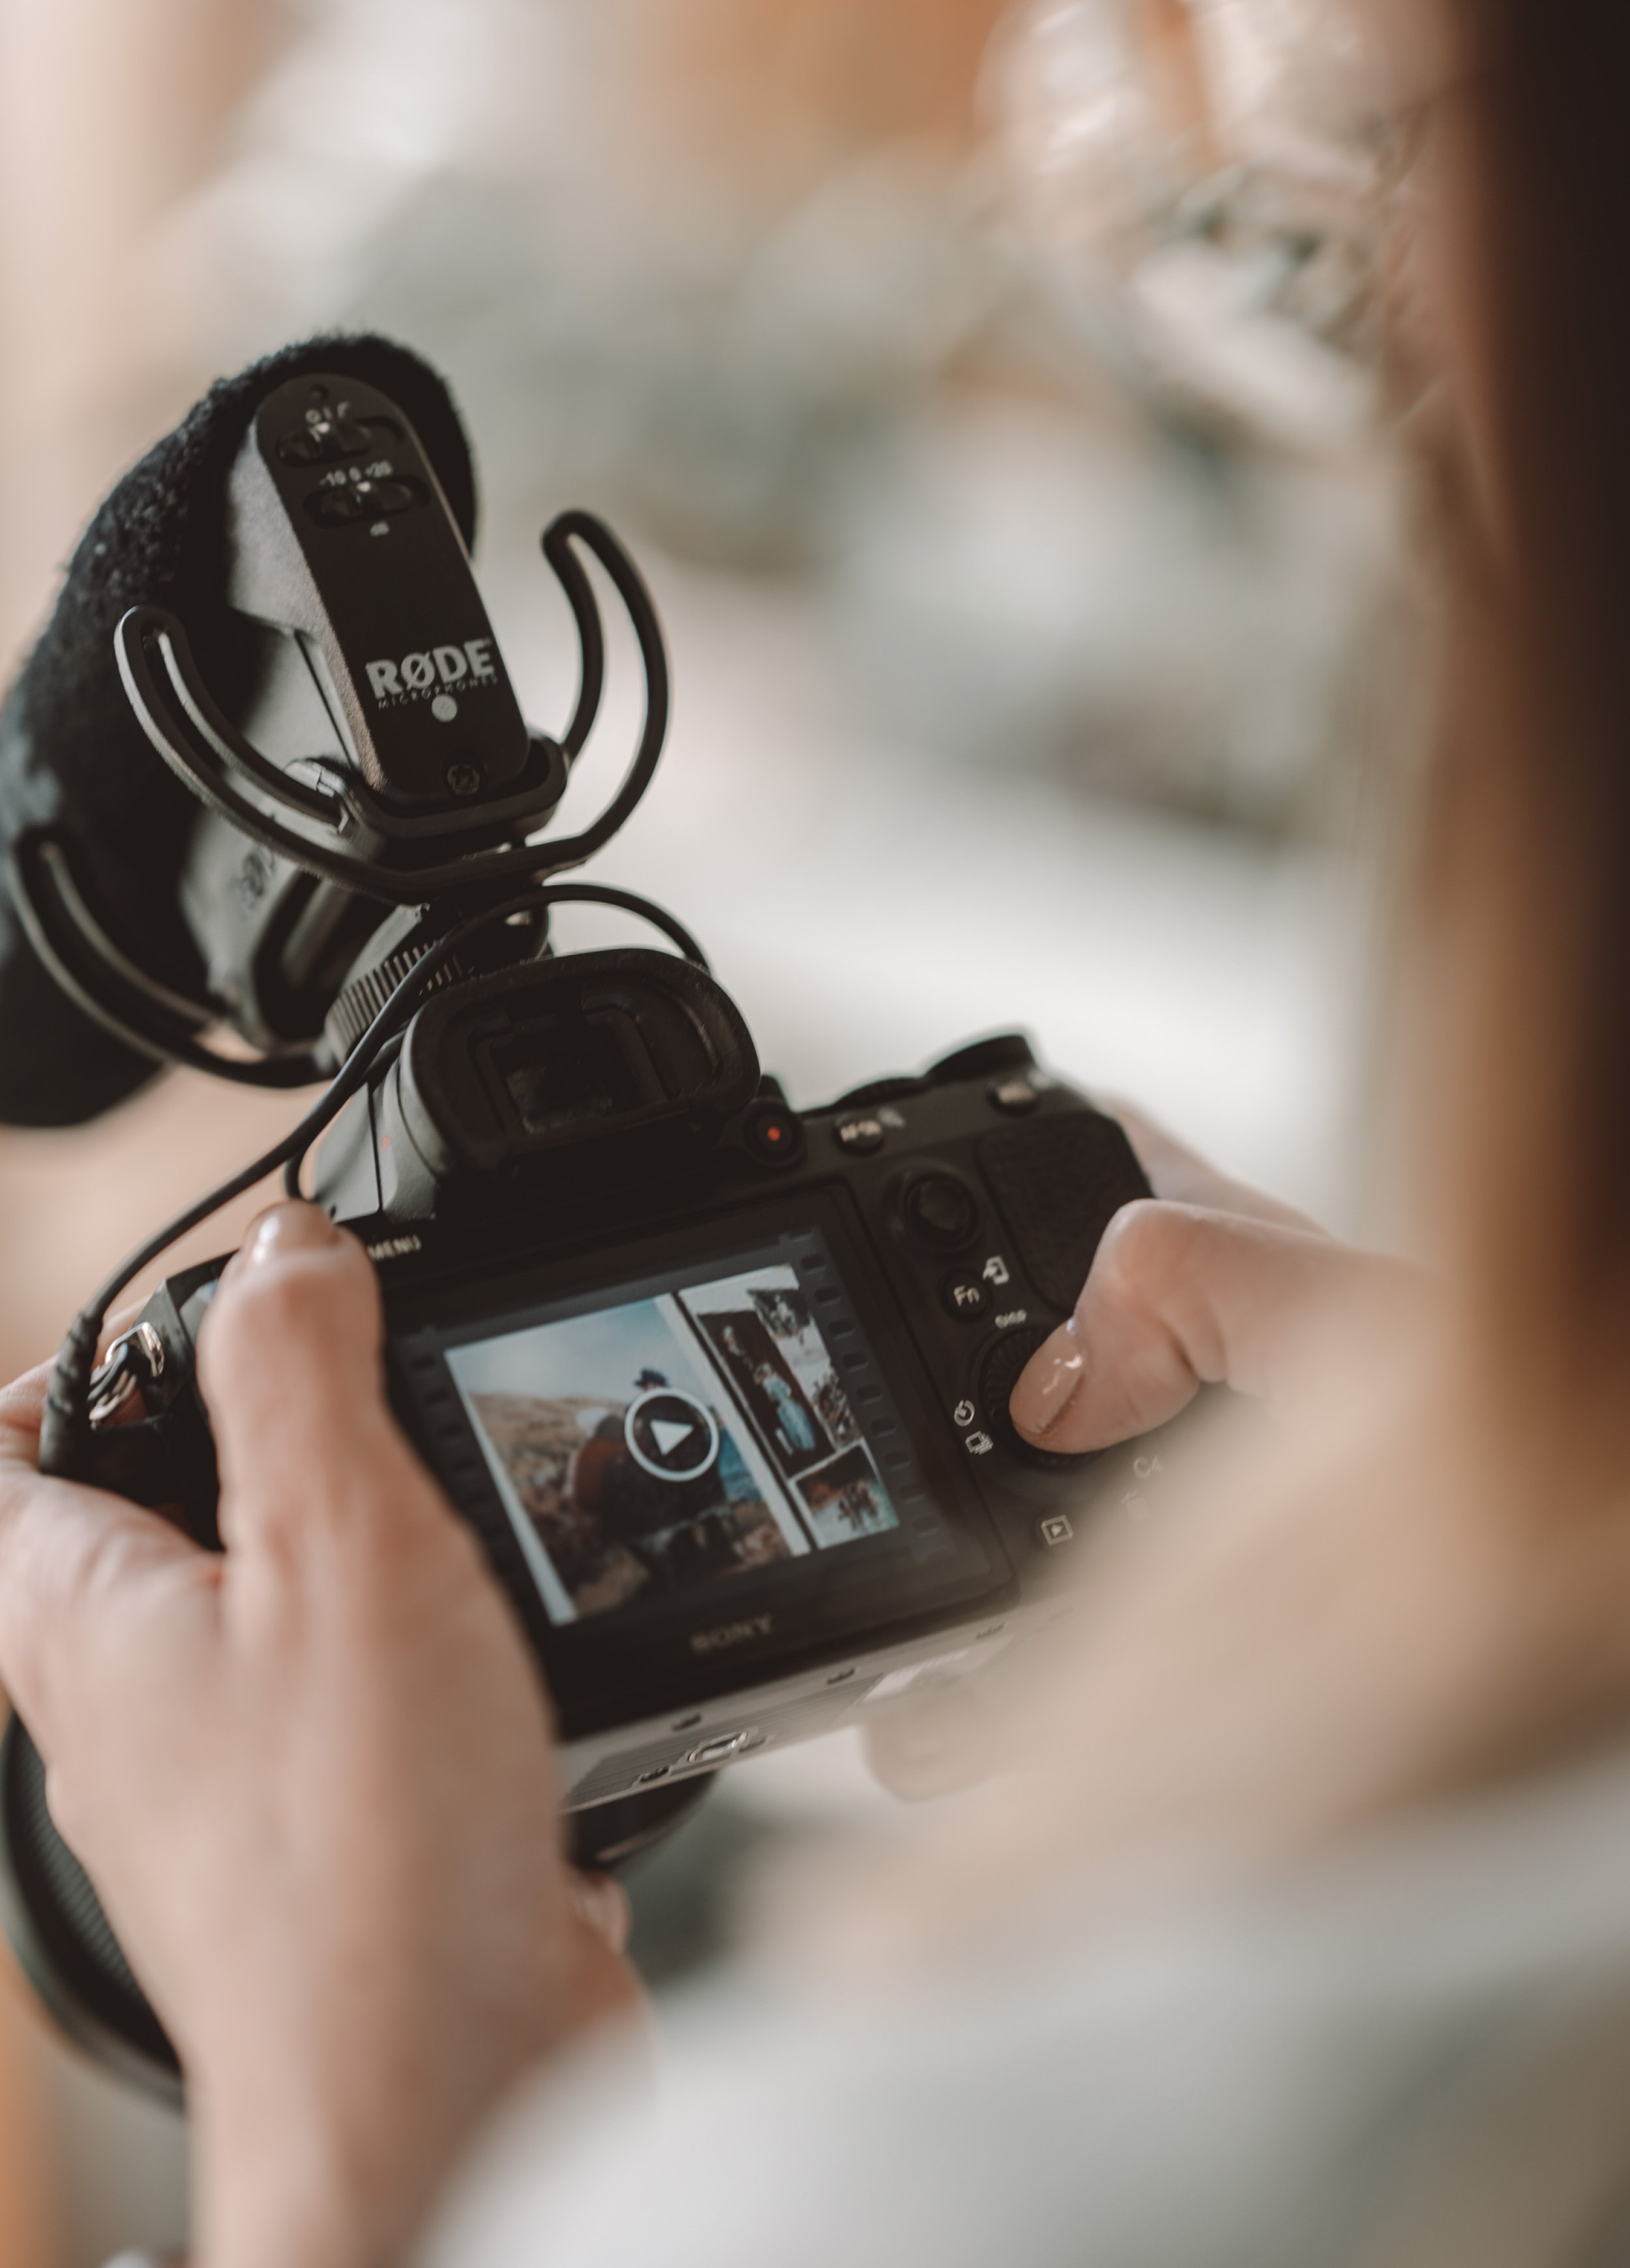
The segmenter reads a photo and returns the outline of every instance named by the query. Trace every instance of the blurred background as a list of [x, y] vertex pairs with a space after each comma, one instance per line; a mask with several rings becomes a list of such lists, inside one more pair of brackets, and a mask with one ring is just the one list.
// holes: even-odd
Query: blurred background
[[[598, 872], [664, 899], [701, 933], [771, 1064], [804, 1104], [991, 1029], [1024, 1025], [1056, 1068], [1139, 1099], [1225, 1163], [1350, 1230], [1365, 1218], [1369, 986], [1384, 815], [1420, 711], [1406, 496], [1380, 412], [1370, 296], [1395, 163], [1332, 7], [1281, 0], [0, 0], [0, 652], [16, 666], [88, 511], [217, 372], [314, 329], [368, 325], [417, 346], [452, 378], [483, 475], [480, 567], [513, 674], [545, 728], [568, 712], [576, 649], [535, 549], [542, 520], [569, 502], [605, 512], [633, 542], [657, 594], [673, 652], [677, 717], [663, 776]], [[271, 1136], [288, 1103], [173, 1076], [96, 1127], [62, 1136], [0, 1132], [0, 1358], [8, 1373], [45, 1356], [92, 1281], [148, 1227]], [[70, 2268], [184, 2234], [182, 2131], [55, 2043], [10, 1973], [0, 1976], [0, 2268]], [[639, 1885], [640, 1938], [654, 1975], [679, 1980], [719, 1950], [752, 1856], [878, 1801], [843, 1740], [742, 1768]], [[632, 689], [609, 713], [569, 802], [585, 814], [606, 792], [634, 720]], [[610, 917], [584, 913], [565, 942], [607, 935]]]

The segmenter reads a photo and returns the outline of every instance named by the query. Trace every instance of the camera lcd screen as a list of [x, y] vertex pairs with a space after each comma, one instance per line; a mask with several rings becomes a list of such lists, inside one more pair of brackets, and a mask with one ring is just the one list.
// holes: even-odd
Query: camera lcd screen
[[592, 1303], [446, 1346], [444, 1358], [551, 1620], [559, 1624], [707, 1589], [879, 1539], [930, 1546], [940, 1523], [900, 1451], [886, 1467], [869, 1433], [862, 1396], [882, 1399], [848, 1314], [820, 1310], [826, 1269], [801, 1271], [797, 1253], [785, 1249], [689, 1270], [667, 1286], [606, 1292]]

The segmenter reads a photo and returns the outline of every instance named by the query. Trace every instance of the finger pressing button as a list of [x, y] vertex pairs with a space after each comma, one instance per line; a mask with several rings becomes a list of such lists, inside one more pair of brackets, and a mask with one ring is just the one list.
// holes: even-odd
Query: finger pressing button
[[1010, 1416], [1010, 1403], [1014, 1386], [1031, 1358], [1050, 1336], [1046, 1329], [1032, 1327], [1012, 1331], [995, 1342], [984, 1359], [980, 1375], [980, 1391], [988, 1422], [1002, 1448], [1020, 1461], [1041, 1469], [1068, 1470], [1082, 1466], [1093, 1453], [1067, 1454], [1049, 1451], [1032, 1443], [1020, 1435]]

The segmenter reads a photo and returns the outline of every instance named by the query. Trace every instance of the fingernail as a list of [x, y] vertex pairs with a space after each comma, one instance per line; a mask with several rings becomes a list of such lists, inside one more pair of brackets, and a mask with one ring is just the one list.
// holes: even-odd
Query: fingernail
[[295, 1250], [319, 1247], [334, 1242], [338, 1233], [327, 1215], [318, 1207], [292, 1202], [272, 1208], [255, 1221], [243, 1248], [243, 1257], [248, 1263], [261, 1263]]
[[1054, 1425], [1085, 1374], [1084, 1356], [1073, 1317], [1055, 1332], [1034, 1355], [1014, 1386], [1009, 1410], [1016, 1427], [1028, 1435], [1042, 1436]]

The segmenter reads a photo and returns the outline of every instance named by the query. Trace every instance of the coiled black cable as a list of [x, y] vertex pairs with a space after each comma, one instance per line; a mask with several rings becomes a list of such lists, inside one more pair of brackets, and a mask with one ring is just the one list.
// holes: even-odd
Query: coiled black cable
[[403, 976], [352, 1050], [322, 1097], [276, 1145], [166, 1224], [121, 1264], [70, 1323], [55, 1359], [41, 1423], [39, 1464], [41, 1473], [71, 1478], [78, 1469], [90, 1430], [89, 1405], [97, 1351], [108, 1311], [125, 1287], [178, 1239], [290, 1160], [297, 1163], [363, 1083], [384, 1050], [396, 1037], [406, 1011], [417, 1005], [445, 961], [473, 936], [512, 917], [564, 901], [602, 902], [635, 913], [668, 935], [686, 957], [707, 970], [706, 956], [687, 931], [664, 909], [633, 893], [591, 883], [547, 884], [494, 904], [458, 923]]

